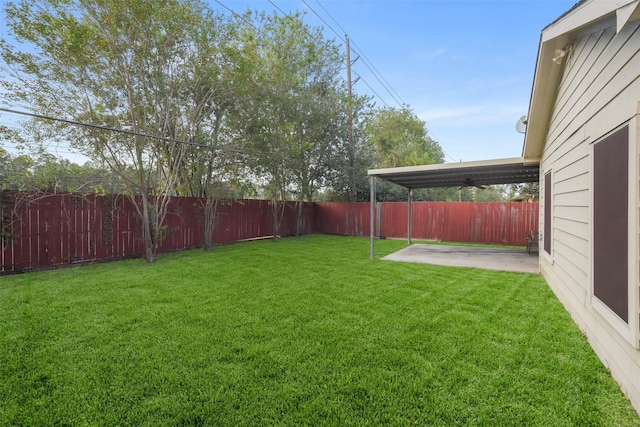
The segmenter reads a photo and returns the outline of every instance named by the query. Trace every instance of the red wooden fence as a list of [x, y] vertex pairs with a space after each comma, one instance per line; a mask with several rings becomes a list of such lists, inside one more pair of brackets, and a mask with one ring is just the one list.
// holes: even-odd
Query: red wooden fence
[[335, 202], [315, 203], [315, 233], [332, 234], [354, 236], [369, 236], [370, 232], [370, 202], [347, 203]]
[[[75, 195], [71, 194], [39, 196], [15, 192], [3, 192], [1, 201], [2, 249], [0, 253], [0, 274], [48, 268], [70, 264], [103, 261], [142, 256], [144, 252], [140, 221], [130, 200], [122, 196]], [[217, 225], [213, 237], [214, 243], [221, 244], [272, 235], [271, 206], [268, 201], [260, 200], [219, 201]], [[204, 208], [202, 199], [188, 197], [172, 198], [164, 224], [166, 228], [158, 248], [159, 253], [201, 247], [204, 243]], [[301, 224], [297, 224], [296, 203], [286, 202], [278, 234], [282, 236], [295, 235], [299, 228], [300, 234], [312, 233], [314, 224], [312, 204], [303, 204]]]
[[[461, 202], [413, 202], [412, 207], [412, 237], [416, 239], [435, 239], [445, 241], [501, 244], [510, 245], [526, 245], [525, 237], [532, 231], [537, 232], [538, 224], [538, 203], [503, 203], [491, 202], [483, 203]], [[357, 236], [368, 236], [370, 224], [370, 203], [343, 204], [339, 203], [316, 203], [316, 232], [334, 234]], [[407, 202], [386, 202], [378, 204], [375, 210], [377, 217], [375, 235], [393, 238], [407, 238]]]
[[[40, 196], [24, 193], [6, 191], [0, 194], [0, 239], [3, 247], [0, 253], [0, 274], [48, 268], [77, 263], [95, 262], [142, 256], [144, 252], [140, 221], [130, 200], [123, 196], [75, 195], [71, 194]], [[412, 237], [416, 239], [437, 239], [445, 241], [524, 245], [526, 236], [532, 231], [537, 231], [538, 203], [496, 203], [414, 202], [413, 207]], [[299, 225], [295, 202], [286, 202], [278, 234], [282, 236], [313, 233], [336, 234], [354, 236], [370, 236], [370, 203], [303, 203]], [[219, 201], [218, 219], [213, 238], [215, 245], [272, 235], [271, 206], [268, 201], [259, 200]], [[202, 247], [204, 243], [204, 214], [203, 199], [179, 196], [171, 201], [165, 223], [165, 230], [158, 253]], [[407, 238], [407, 203], [386, 202], [376, 205], [376, 236], [384, 235], [391, 238]]]

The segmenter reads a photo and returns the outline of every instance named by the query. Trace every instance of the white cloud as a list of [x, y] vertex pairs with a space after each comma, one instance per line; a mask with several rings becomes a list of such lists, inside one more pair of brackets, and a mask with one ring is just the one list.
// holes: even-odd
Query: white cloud
[[430, 108], [428, 107], [421, 109], [415, 108], [416, 113], [420, 119], [431, 125], [437, 124], [438, 126], [481, 127], [491, 125], [508, 124], [513, 122], [514, 126], [518, 118], [527, 112], [528, 106], [517, 102], [510, 104], [504, 103], [489, 102], [485, 103], [478, 103], [463, 105], [447, 106]]

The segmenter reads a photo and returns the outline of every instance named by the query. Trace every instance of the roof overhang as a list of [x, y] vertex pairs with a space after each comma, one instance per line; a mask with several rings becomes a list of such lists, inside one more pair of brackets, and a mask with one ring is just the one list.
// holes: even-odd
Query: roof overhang
[[539, 163], [525, 163], [523, 157], [467, 162], [438, 164], [369, 170], [367, 175], [381, 178], [406, 188], [411, 189], [445, 187], [461, 187], [535, 182], [539, 182]]
[[617, 1], [595, 0], [582, 0], [571, 9], [545, 28], [541, 34], [527, 121], [527, 127], [522, 155], [525, 163], [538, 163], [542, 156], [554, 105], [564, 65], [568, 59], [554, 61], [557, 55], [558, 50], [563, 50], [568, 53], [571, 49], [571, 43], [576, 39], [588, 33], [613, 26], [619, 31], [628, 22], [640, 19], [640, 0], [621, 0]]

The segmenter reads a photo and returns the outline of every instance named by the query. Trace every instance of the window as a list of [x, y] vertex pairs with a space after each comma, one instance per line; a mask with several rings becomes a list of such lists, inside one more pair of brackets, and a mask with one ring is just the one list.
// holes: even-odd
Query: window
[[628, 179], [629, 133], [627, 125], [600, 140], [594, 145], [593, 172], [593, 252], [594, 256], [593, 291], [596, 297], [626, 323], [628, 323], [628, 188]]

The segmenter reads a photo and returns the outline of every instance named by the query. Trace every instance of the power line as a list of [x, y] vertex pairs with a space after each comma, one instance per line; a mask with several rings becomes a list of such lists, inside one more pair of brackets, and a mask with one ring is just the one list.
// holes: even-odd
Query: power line
[[388, 103], [379, 95], [367, 81], [367, 80], [362, 77], [361, 75], [356, 72], [354, 72], [360, 79], [376, 96], [386, 107], [389, 107]]
[[[194, 146], [238, 155], [257, 156], [258, 153], [225, 147], [215, 147], [200, 143], [153, 135], [128, 130], [81, 122], [38, 114], [21, 111], [0, 107], [0, 112], [4, 112], [52, 121], [65, 123], [73, 125], [91, 128], [137, 136], [153, 139], [165, 142], [169, 142]], [[267, 156], [272, 159], [279, 158], [273, 154]]]
[[449, 157], [449, 158], [455, 162], [462, 161], [461, 159], [457, 159], [450, 154], [444, 149], [446, 148], [443, 143], [440, 142], [438, 137], [430, 130], [429, 129], [429, 133], [434, 137], [432, 139], [440, 145], [444, 154]]
[[[347, 33], [347, 32], [337, 21], [321, 3], [317, 0], [318, 5], [322, 8], [325, 12], [333, 21], [340, 29], [343, 33]], [[306, 6], [306, 2], [303, 0], [303, 2]], [[311, 7], [307, 5], [310, 9], [311, 9]]]
[[276, 8], [278, 10], [285, 16], [288, 16], [288, 14], [283, 11], [280, 7], [276, 5], [273, 1], [269, 0], [268, 0], [270, 4]]
[[249, 19], [244, 15], [239, 14], [229, 7], [224, 4], [219, 0], [213, 0], [220, 5], [234, 16], [241, 19], [246, 23], [252, 27], [259, 33], [266, 37], [268, 37], [262, 30], [261, 28], [257, 27], [254, 23], [254, 22]]
[[[345, 41], [339, 33], [329, 24], [325, 21], [323, 17], [318, 14], [305, 0], [302, 0], [303, 4], [309, 8], [329, 29], [338, 37], [338, 39], [344, 43]], [[343, 30], [343, 35], [347, 32]]]
[[[383, 87], [385, 82], [388, 86], [390, 90], [394, 93], [401, 102], [394, 98], [399, 104], [406, 104], [402, 99], [398, 93], [393, 88], [384, 77], [377, 69], [364, 53], [354, 40], [350, 40], [357, 49], [352, 49], [357, 53], [363, 58], [363, 61], [366, 65], [367, 63], [371, 65], [370, 70], [374, 75], [378, 75], [380, 78], [379, 80]], [[333, 16], [322, 4], [319, 0], [315, 0], [318, 4], [337, 26], [345, 33], [347, 32], [339, 23]], [[312, 8], [308, 6], [314, 13], [316, 12]], [[303, 0], [304, 5], [308, 4]], [[380, 80], [384, 80], [384, 83], [381, 81]], [[394, 95], [390, 93], [392, 96]]]
[[[393, 99], [397, 104], [401, 106], [406, 104], [398, 94], [387, 81], [363, 52], [352, 39], [351, 40], [358, 50], [353, 49], [358, 55], [362, 57], [363, 62], [375, 78]], [[332, 31], [342, 40], [343, 40], [335, 29], [313, 8], [304, 0], [301, 1]], [[348, 33], [344, 29], [320, 2], [316, 0], [319, 5], [344, 33]], [[376, 96], [386, 105], [388, 105], [379, 94], [373, 91]], [[371, 85], [367, 85], [371, 90]]]
[[[355, 47], [354, 51], [362, 58], [365, 65], [371, 72], [385, 89], [400, 106], [407, 105], [406, 103], [394, 88], [389, 83], [353, 39], [349, 39]], [[347, 34], [347, 32], [326, 8], [322, 4], [320, 0], [316, 0], [316, 2], [342, 32]], [[384, 100], [372, 87], [359, 73], [355, 73], [365, 84], [383, 103], [386, 107], [390, 107]], [[302, 0], [305, 5], [335, 33], [337, 33], [312, 7], [308, 5], [306, 1]], [[458, 161], [446, 151], [444, 145], [440, 142], [438, 142], [442, 148], [444, 154], [454, 161]]]
[[203, 144], [190, 141], [179, 140], [174, 138], [153, 135], [122, 129], [88, 123], [81, 122], [38, 114], [21, 111], [0, 107], [0, 111], [20, 115], [47, 120], [75, 125], [85, 127], [121, 133], [134, 136], [138, 136], [163, 141], [202, 147], [205, 148], [211, 148], [210, 146]]
[[356, 47], [355, 51], [363, 58], [363, 62], [392, 97], [400, 106], [406, 105], [406, 103], [378, 70], [359, 47], [355, 41], [353, 41], [354, 46]]

